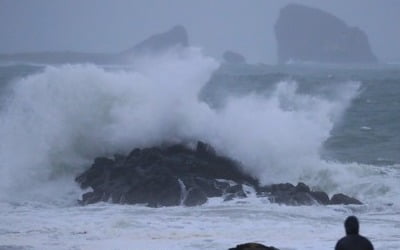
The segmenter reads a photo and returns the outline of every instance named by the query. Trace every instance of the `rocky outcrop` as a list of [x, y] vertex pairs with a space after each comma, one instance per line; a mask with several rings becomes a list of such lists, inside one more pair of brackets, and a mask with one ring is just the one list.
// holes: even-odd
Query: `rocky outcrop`
[[244, 56], [236, 52], [235, 52], [228, 50], [223, 53], [223, 58], [226, 63], [238, 64], [242, 64], [246, 63], [246, 60]]
[[352, 204], [358, 204], [358, 205], [362, 204], [361, 202], [354, 198], [348, 196], [341, 193], [333, 195], [330, 201], [330, 204], [334, 204], [332, 205], [339, 204], [343, 204], [347, 205]]
[[350, 27], [343, 21], [331, 14], [321, 10], [297, 4], [290, 4], [281, 9], [279, 17], [275, 25], [275, 33], [277, 41], [279, 63], [285, 63], [289, 61], [307, 61], [327, 63], [372, 63], [377, 62], [377, 59], [371, 50], [367, 35], [360, 29], [356, 27]]
[[142, 149], [135, 149], [127, 156], [117, 155], [114, 159], [102, 158], [97, 158], [91, 168], [75, 179], [84, 188], [90, 187], [94, 190], [83, 195], [82, 200], [83, 204], [88, 204], [100, 201], [106, 201], [110, 200], [115, 203], [124, 203], [133, 204], [142, 203], [153, 207], [166, 206], [173, 206], [183, 204], [189, 206], [200, 205], [206, 202], [208, 197], [223, 196], [230, 186], [228, 180], [238, 184], [257, 185], [256, 180], [241, 172], [237, 164], [228, 158], [217, 156], [212, 148], [206, 144], [198, 142], [196, 149], [192, 150], [182, 145], [175, 145], [167, 147], [157, 147]]
[[271, 246], [270, 247], [257, 243], [244, 243], [246, 244], [241, 244], [236, 246], [236, 247], [228, 249], [231, 250], [280, 250], [276, 248]]
[[121, 52], [121, 56], [126, 56], [139, 54], [146, 53], [155, 53], [164, 51], [174, 47], [189, 47], [189, 41], [187, 32], [184, 26], [178, 25], [163, 33], [153, 35], [129, 49]]
[[126, 204], [144, 204], [152, 207], [184, 205], [189, 206], [195, 206], [203, 204], [211, 197], [222, 197], [226, 202], [235, 199], [245, 198], [253, 192], [260, 197], [267, 197], [271, 202], [290, 205], [337, 204], [361, 204], [355, 199], [342, 194], [334, 196], [331, 201], [326, 193], [312, 191], [305, 183], [300, 183], [295, 186], [291, 184], [278, 184], [261, 187], [256, 179], [242, 172], [239, 164], [231, 159], [217, 155], [212, 147], [202, 142], [198, 142], [195, 149], [191, 149], [181, 144], [162, 147], [156, 147], [141, 149], [135, 149], [128, 155], [115, 155], [113, 159], [102, 157], [96, 158], [91, 167], [75, 179], [84, 190], [89, 187], [93, 190], [85, 193], [80, 201], [83, 205], [104, 201]]
[[319, 191], [314, 191], [309, 188], [306, 184], [300, 182], [295, 186], [289, 183], [281, 184], [275, 184], [257, 188], [257, 195], [260, 197], [265, 196], [269, 197], [269, 200], [274, 203], [290, 205], [313, 205], [317, 204], [324, 205], [333, 205], [344, 204], [346, 205], [355, 204], [359, 205], [362, 204], [359, 200], [340, 193], [341, 194], [334, 194], [330, 200], [329, 196], [325, 192]]

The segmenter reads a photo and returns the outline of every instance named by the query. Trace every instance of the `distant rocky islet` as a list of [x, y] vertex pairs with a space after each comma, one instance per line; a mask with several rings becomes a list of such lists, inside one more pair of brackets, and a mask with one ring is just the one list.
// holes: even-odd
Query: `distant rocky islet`
[[[358, 27], [351, 27], [337, 17], [325, 11], [298, 4], [289, 4], [280, 10], [279, 16], [274, 26], [277, 46], [278, 63], [297, 62], [336, 63], [340, 64], [359, 63], [375, 63], [379, 61], [372, 51], [366, 33]], [[129, 63], [133, 57], [148, 54], [161, 53], [172, 48], [185, 48], [190, 46], [188, 33], [185, 27], [181, 25], [176, 25], [169, 30], [150, 36], [132, 47], [115, 54], [85, 53], [68, 51], [58, 52], [21, 53], [11, 54], [0, 54], [0, 61], [43, 63], [73, 63], [120, 64]], [[232, 50], [226, 50], [222, 56], [223, 62], [232, 64], [241, 64], [246, 63], [245, 56]]]
[[225, 63], [239, 64], [243, 64], [246, 63], [246, 58], [241, 54], [240, 54], [237, 52], [229, 50], [228, 50], [224, 52], [222, 56]]
[[366, 33], [357, 27], [350, 27], [342, 20], [327, 12], [317, 9], [298, 4], [290, 4], [281, 9], [278, 19], [275, 25], [275, 32], [277, 43], [278, 63], [286, 63], [291, 61], [298, 62], [337, 63], [377, 63], [377, 58], [372, 51]]

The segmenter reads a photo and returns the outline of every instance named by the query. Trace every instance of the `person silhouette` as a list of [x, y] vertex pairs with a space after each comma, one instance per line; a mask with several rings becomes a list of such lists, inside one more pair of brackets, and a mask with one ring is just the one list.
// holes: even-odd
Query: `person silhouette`
[[371, 242], [365, 237], [359, 234], [359, 223], [357, 217], [353, 216], [348, 216], [344, 223], [346, 234], [346, 236], [342, 238], [336, 243], [335, 250], [373, 250], [374, 248]]

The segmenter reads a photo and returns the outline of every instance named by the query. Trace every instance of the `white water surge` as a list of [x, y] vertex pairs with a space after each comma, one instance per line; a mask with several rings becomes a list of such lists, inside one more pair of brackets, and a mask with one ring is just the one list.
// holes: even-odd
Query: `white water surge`
[[282, 250], [310, 250], [333, 249], [336, 241], [344, 235], [343, 221], [348, 215], [355, 214], [359, 217], [361, 225], [360, 232], [370, 238], [377, 250], [397, 250], [400, 245], [400, 214], [390, 207], [384, 212], [371, 210], [364, 206], [353, 207], [331, 206], [307, 206], [293, 207], [270, 204], [264, 200], [246, 199], [238, 202], [225, 203], [215, 200], [203, 206], [191, 208], [181, 207], [157, 208], [147, 208], [138, 206], [103, 204], [99, 204], [83, 207], [61, 207], [38, 204], [1, 204], [2, 208], [7, 214], [1, 213], [0, 246], [14, 246], [14, 249], [27, 249], [48, 250], [59, 249], [106, 250], [111, 249], [126, 250], [131, 249], [167, 250], [227, 249], [243, 242], [257, 242], [278, 247]]
[[[243, 241], [255, 240], [287, 249], [315, 249], [332, 248], [335, 240], [342, 235], [342, 221], [347, 214], [359, 213], [365, 222], [361, 227], [378, 242], [379, 249], [396, 249], [400, 247], [399, 220], [390, 220], [395, 215], [399, 215], [399, 169], [395, 167], [378, 167], [351, 163], [347, 164], [323, 161], [319, 155], [323, 142], [329, 137], [331, 130], [358, 92], [359, 84], [355, 82], [341, 84], [335, 99], [298, 93], [296, 81], [280, 81], [268, 95], [255, 94], [230, 98], [222, 109], [214, 110], [197, 96], [218, 66], [214, 59], [203, 56], [199, 50], [194, 48], [178, 52], [174, 51], [155, 58], [144, 58], [135, 62], [130, 68], [108, 70], [92, 65], [47, 66], [42, 72], [11, 83], [11, 94], [0, 111], [0, 207], [2, 226], [0, 230], [0, 245], [31, 246], [36, 249], [225, 249]], [[211, 203], [199, 208], [169, 208], [153, 209], [134, 206], [119, 206], [108, 204], [79, 207], [74, 204], [80, 192], [73, 182], [74, 176], [88, 167], [95, 156], [127, 153], [135, 147], [155, 146], [165, 142], [185, 142], [202, 140], [214, 146], [219, 153], [240, 161], [247, 172], [258, 178], [263, 183], [296, 182], [301, 181], [331, 193], [344, 192], [365, 201], [367, 205], [357, 208], [336, 206], [328, 207], [291, 207], [272, 205], [265, 201], [248, 199], [243, 203]]]

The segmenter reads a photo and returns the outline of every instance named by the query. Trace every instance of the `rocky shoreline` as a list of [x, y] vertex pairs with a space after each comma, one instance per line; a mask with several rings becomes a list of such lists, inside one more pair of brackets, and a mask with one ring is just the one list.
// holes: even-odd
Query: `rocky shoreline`
[[93, 190], [83, 194], [80, 203], [84, 205], [100, 202], [109, 202], [123, 204], [142, 204], [152, 207], [175, 206], [195, 206], [205, 204], [210, 197], [222, 197], [225, 201], [247, 197], [251, 193], [256, 193], [257, 197], [266, 197], [273, 203], [292, 205], [302, 205], [363, 204], [358, 200], [343, 194], [335, 194], [330, 198], [326, 192], [314, 191], [304, 183], [293, 184], [285, 183], [261, 186], [255, 178], [242, 172], [240, 164], [228, 158], [217, 155], [211, 146], [202, 142], [197, 142], [195, 149], [191, 149], [181, 144], [159, 147], [154, 147], [141, 149], [136, 148], [127, 155], [115, 155], [113, 159], [101, 157], [96, 158], [92, 166], [74, 179], [82, 189], [90, 188]]

